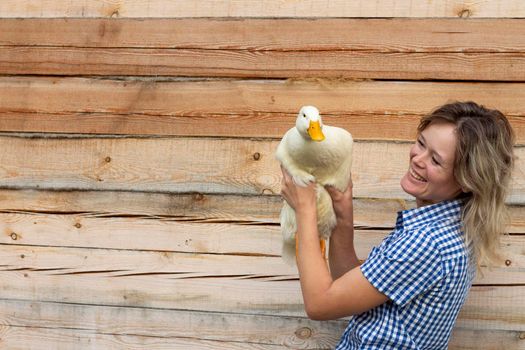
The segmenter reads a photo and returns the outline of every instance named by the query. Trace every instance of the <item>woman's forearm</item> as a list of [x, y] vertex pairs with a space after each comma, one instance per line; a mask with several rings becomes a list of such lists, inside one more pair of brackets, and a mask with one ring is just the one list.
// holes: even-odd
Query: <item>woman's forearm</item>
[[316, 318], [324, 312], [323, 307], [325, 305], [326, 293], [329, 289], [333, 281], [325, 260], [321, 253], [317, 228], [317, 219], [315, 207], [311, 210], [306, 212], [297, 212], [296, 215], [298, 225], [297, 230], [298, 249], [297, 264], [299, 272], [302, 293], [306, 311], [309, 317]]
[[356, 255], [354, 247], [354, 237], [353, 198], [353, 187], [351, 179], [348, 186], [343, 193], [330, 186], [326, 187], [332, 199], [334, 211], [337, 219], [337, 223], [330, 237], [329, 252], [329, 261], [331, 274], [334, 280], [342, 276], [346, 273], [359, 265], [359, 261]]
[[334, 280], [340, 277], [360, 264], [355, 251], [354, 244], [353, 219], [351, 223], [338, 223], [330, 238], [329, 251], [329, 256], [330, 270], [332, 277]]

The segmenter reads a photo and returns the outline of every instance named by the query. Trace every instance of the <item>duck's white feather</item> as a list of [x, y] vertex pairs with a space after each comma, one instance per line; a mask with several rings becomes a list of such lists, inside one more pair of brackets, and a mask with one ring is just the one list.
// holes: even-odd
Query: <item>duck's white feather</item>
[[[316, 189], [317, 193], [318, 230], [321, 238], [328, 238], [336, 224], [336, 218], [333, 210], [331, 198], [324, 186], [331, 185], [341, 191], [345, 190], [349, 182], [351, 174], [352, 152], [353, 139], [350, 133], [341, 128], [323, 125], [320, 117], [316, 108], [307, 106], [302, 108], [297, 118], [296, 126], [285, 133], [277, 149], [276, 157], [292, 177], [296, 184], [304, 186], [313, 181], [317, 183]], [[285, 201], [280, 214], [281, 229], [283, 236], [283, 258], [290, 263], [295, 262], [295, 235], [297, 228], [294, 211]], [[305, 122], [311, 119], [317, 120], [321, 123], [324, 140], [319, 142], [311, 140], [308, 136]]]

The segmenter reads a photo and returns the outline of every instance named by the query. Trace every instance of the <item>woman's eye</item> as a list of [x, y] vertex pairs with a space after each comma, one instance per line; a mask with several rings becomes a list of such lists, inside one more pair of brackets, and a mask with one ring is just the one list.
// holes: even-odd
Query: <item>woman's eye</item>
[[432, 157], [432, 162], [436, 165], [440, 165], [440, 164], [435, 157]]
[[418, 138], [417, 142], [420, 146], [424, 146], [423, 142], [419, 139]]

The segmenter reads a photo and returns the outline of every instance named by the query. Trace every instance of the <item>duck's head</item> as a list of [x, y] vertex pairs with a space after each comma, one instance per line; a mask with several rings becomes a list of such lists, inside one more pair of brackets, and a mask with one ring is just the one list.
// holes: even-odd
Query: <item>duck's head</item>
[[323, 141], [325, 137], [322, 131], [323, 125], [319, 112], [317, 108], [312, 106], [303, 106], [300, 110], [296, 122], [296, 127], [300, 134], [307, 139], [310, 139], [317, 142]]

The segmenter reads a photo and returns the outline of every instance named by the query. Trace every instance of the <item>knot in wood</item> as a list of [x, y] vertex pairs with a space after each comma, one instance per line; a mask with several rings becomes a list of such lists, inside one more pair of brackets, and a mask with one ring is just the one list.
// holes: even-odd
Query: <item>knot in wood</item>
[[507, 259], [505, 262], [506, 267], [507, 266], [510, 266], [512, 262], [510, 262], [512, 261]]
[[201, 193], [196, 193], [194, 196], [194, 200], [198, 201], [202, 201], [204, 199], [204, 195]]
[[79, 223], [76, 223], [74, 226], [77, 228], [81, 228], [83, 226]]
[[265, 188], [262, 190], [262, 194], [265, 195], [271, 195], [275, 194], [273, 190], [271, 189]]
[[107, 156], [105, 159], [105, 162], [109, 163], [110, 161], [111, 163], [111, 157]]
[[12, 232], [10, 236], [12, 239], [12, 240], [16, 240], [18, 239], [18, 235], [14, 232]]
[[253, 155], [253, 159], [257, 161], [258, 160], [261, 158], [261, 154], [259, 152], [255, 152]]
[[310, 338], [312, 334], [312, 330], [310, 328], [306, 327], [301, 327], [303, 328], [300, 328], [295, 331], [295, 335], [300, 339], [306, 339]]
[[525, 332], [521, 332], [518, 336], [519, 339], [521, 340], [525, 340]]
[[458, 17], [461, 18], [468, 18], [472, 16], [472, 11], [470, 9], [466, 8], [465, 9], [461, 9], [458, 13]]

